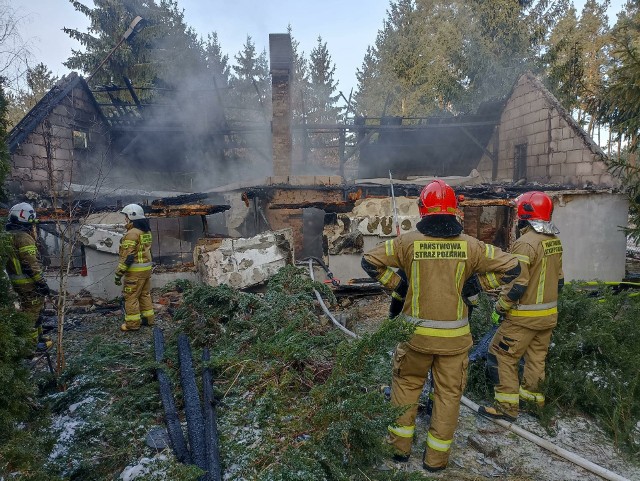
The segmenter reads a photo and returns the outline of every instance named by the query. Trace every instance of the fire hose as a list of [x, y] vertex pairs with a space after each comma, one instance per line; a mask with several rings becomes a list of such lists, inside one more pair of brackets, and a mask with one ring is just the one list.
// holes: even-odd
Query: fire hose
[[[554, 444], [512, 423], [502, 420], [486, 418], [544, 449], [563, 458], [568, 461], [581, 467], [605, 479], [612, 481], [629, 481], [629, 480], [578, 455]], [[320, 294], [317, 290], [314, 290], [317, 299], [322, 309], [335, 325], [352, 338], [356, 339], [360, 337], [343, 326], [331, 315]], [[478, 412], [479, 405], [462, 395], [461, 403], [476, 413]], [[314, 280], [313, 269], [313, 261], [309, 258], [309, 270], [311, 279]]]

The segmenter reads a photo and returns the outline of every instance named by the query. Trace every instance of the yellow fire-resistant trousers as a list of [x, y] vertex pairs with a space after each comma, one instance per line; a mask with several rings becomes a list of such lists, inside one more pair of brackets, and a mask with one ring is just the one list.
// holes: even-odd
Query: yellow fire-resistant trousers
[[[533, 330], [514, 324], [506, 319], [500, 326], [493, 339], [489, 348], [488, 363], [489, 374], [494, 385], [495, 407], [512, 417], [517, 417], [520, 399], [544, 406], [544, 395], [539, 391], [539, 384], [545, 379], [545, 362], [553, 329]], [[521, 385], [518, 376], [518, 364], [523, 355], [525, 360], [524, 372]]]
[[44, 306], [44, 298], [40, 295], [36, 293], [35, 288], [32, 284], [27, 284], [25, 285], [14, 285], [13, 287], [18, 297], [21, 312], [25, 314], [28, 317], [30, 324], [34, 329], [32, 335], [35, 342], [38, 338], [42, 333], [42, 327], [38, 325], [37, 321]]
[[135, 330], [140, 328], [142, 318], [144, 318], [149, 326], [154, 324], [154, 312], [152, 304], [150, 292], [151, 286], [151, 270], [139, 272], [129, 272], [125, 274], [123, 286], [123, 294], [125, 305], [125, 323], [128, 330]]
[[391, 401], [394, 406], [408, 406], [407, 410], [396, 421], [396, 425], [389, 427], [390, 436], [389, 441], [397, 453], [405, 455], [410, 454], [414, 432], [419, 398], [429, 371], [431, 368], [435, 387], [433, 408], [430, 426], [427, 438], [425, 463], [433, 468], [446, 466], [454, 433], [457, 426], [460, 402], [467, 378], [468, 352], [452, 355], [425, 354], [414, 350], [405, 343], [400, 343], [397, 348], [394, 356]]

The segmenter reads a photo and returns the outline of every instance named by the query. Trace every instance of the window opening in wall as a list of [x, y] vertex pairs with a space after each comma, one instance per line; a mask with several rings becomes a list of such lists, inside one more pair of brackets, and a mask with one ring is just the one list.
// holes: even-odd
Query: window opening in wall
[[526, 143], [522, 144], [515, 145], [514, 166], [514, 182], [522, 179], [526, 180], [527, 176], [527, 144]]
[[88, 149], [88, 138], [87, 133], [83, 131], [73, 130], [73, 145], [74, 149]]

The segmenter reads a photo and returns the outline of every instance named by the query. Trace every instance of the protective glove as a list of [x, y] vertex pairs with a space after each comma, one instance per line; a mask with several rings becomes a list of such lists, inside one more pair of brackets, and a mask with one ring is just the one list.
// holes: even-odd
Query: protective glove
[[504, 319], [504, 314], [499, 312], [495, 307], [491, 315], [491, 320], [493, 324], [497, 326], [501, 324], [501, 323]]
[[122, 280], [121, 276], [117, 276], [116, 274], [114, 282], [116, 286], [121, 286], [122, 284]]
[[46, 282], [42, 281], [35, 283], [35, 287], [36, 293], [42, 296], [46, 296], [50, 294], [50, 289]]

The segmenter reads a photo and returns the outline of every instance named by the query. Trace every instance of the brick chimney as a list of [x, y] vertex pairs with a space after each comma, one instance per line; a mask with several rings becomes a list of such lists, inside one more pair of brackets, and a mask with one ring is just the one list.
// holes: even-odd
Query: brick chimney
[[293, 73], [293, 54], [290, 34], [269, 34], [270, 58], [270, 71], [272, 79], [272, 142], [273, 176], [291, 176], [292, 160], [292, 145], [291, 122], [292, 118], [291, 107], [291, 80]]

